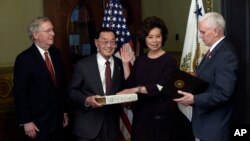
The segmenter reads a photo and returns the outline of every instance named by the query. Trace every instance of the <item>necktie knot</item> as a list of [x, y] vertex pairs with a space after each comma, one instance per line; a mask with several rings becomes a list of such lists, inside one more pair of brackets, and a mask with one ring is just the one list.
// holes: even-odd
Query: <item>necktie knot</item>
[[106, 61], [105, 63], [107, 65], [105, 66], [110, 65], [110, 61]]
[[209, 58], [210, 56], [210, 52], [211, 54], [210, 50], [211, 49], [209, 49], [206, 54], [206, 58]]

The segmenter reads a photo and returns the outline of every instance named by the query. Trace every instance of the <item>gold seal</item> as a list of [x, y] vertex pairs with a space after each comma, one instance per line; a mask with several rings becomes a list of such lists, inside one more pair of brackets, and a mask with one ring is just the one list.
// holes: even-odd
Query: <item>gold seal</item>
[[179, 89], [184, 87], [185, 84], [184, 81], [180, 80], [176, 80], [174, 84], [176, 88], [180, 88]]

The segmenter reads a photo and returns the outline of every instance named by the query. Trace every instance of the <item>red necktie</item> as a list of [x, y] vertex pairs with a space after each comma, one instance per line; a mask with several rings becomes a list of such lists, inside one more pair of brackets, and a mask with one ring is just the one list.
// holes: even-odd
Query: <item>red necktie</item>
[[56, 85], [56, 80], [55, 75], [52, 64], [48, 56], [48, 52], [46, 52], [44, 53], [45, 57], [45, 62], [48, 69], [50, 73], [52, 79], [55, 85]]
[[206, 54], [206, 58], [209, 58], [210, 56], [210, 52], [211, 54], [210, 50], [211, 49], [209, 49]]
[[105, 72], [105, 76], [106, 90], [106, 95], [109, 95], [110, 91], [111, 83], [111, 73], [110, 62], [108, 61], [107, 60], [105, 64], [106, 64]]

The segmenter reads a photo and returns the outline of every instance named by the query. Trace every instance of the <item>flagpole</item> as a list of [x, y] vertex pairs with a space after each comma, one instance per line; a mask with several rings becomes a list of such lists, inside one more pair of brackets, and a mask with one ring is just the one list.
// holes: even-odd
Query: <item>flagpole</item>
[[[188, 19], [184, 43], [181, 60], [180, 65], [180, 69], [189, 73], [195, 75], [195, 69], [198, 65], [198, 64], [202, 57], [202, 55], [204, 51], [204, 46], [202, 42], [199, 38], [198, 23], [199, 16], [201, 16], [204, 12], [203, 0], [192, 0], [191, 2]], [[178, 104], [179, 108], [190, 121], [191, 121], [192, 115], [192, 107], [190, 106], [186, 107], [180, 104]]]
[[[198, 30], [196, 30], [196, 48], [194, 57], [192, 65], [193, 69], [193, 70], [194, 71], [190, 72], [193, 76], [194, 75], [196, 74], [195, 70], [196, 72], [196, 68], [198, 65], [198, 60], [200, 52], [200, 44], [198, 34]], [[198, 9], [199, 9], [198, 0], [196, 0], [195, 8], [197, 12], [196, 15], [196, 29], [198, 29], [198, 20], [199, 16]]]

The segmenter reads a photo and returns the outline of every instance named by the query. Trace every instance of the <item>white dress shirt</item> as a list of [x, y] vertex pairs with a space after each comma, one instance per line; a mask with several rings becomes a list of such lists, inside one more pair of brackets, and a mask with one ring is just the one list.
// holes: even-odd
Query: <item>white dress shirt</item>
[[101, 78], [101, 80], [103, 88], [104, 93], [106, 93], [106, 88], [105, 79], [105, 75], [106, 61], [110, 61], [111, 73], [111, 79], [112, 79], [114, 68], [114, 61], [113, 57], [111, 57], [107, 60], [99, 53], [97, 53], [97, 59], [98, 67]]

